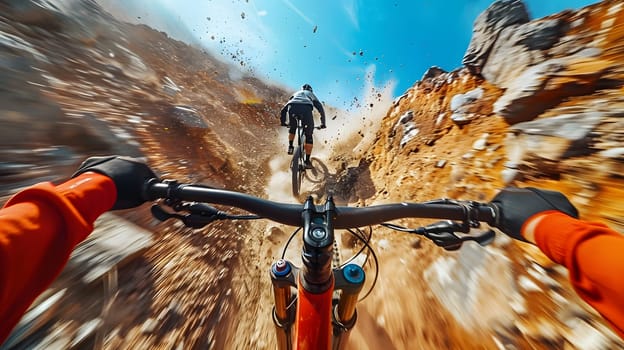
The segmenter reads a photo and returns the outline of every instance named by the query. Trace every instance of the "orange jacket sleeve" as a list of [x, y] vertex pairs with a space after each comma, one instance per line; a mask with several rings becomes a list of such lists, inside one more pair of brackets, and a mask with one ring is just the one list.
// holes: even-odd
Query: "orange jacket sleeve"
[[598, 311], [612, 326], [619, 335], [624, 338], [624, 236], [600, 223], [588, 222], [575, 219], [558, 212], [546, 214], [535, 228], [535, 240], [538, 247], [552, 260], [567, 267], [572, 285], [581, 298]]
[[110, 209], [116, 200], [116, 190], [113, 180], [103, 175], [87, 172], [56, 187], [50, 183], [41, 183], [28, 188], [14, 195], [0, 211], [0, 345], [5, 339], [37, 296], [45, 290], [63, 269], [74, 247], [88, 236], [93, 231], [93, 222], [104, 212]]

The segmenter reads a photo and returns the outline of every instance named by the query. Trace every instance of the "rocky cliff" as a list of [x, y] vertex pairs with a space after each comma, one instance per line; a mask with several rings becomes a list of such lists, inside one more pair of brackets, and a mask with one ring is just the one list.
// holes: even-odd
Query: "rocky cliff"
[[[604, 1], [575, 12], [567, 11], [531, 21], [525, 4], [520, 0], [495, 1], [474, 23], [473, 35], [461, 68], [448, 73], [434, 66], [411, 88], [398, 98], [383, 120], [374, 145], [366, 156], [377, 193], [367, 201], [420, 200], [443, 197], [488, 200], [503, 186], [534, 186], [557, 190], [566, 194], [580, 211], [583, 219], [602, 221], [618, 231], [624, 231], [623, 181], [624, 141], [622, 130], [623, 52], [620, 42], [624, 34], [624, 9], [621, 1]], [[472, 330], [471, 335], [500, 348], [616, 348], [623, 344], [585, 304], [577, 299], [566, 280], [566, 271], [526, 244], [509, 242], [500, 236], [487, 253], [444, 254], [434, 262], [411, 258], [396, 261], [398, 275], [425, 269], [426, 278], [413, 280], [433, 288], [436, 303], [461, 307], [449, 308], [453, 319]], [[424, 342], [436, 347], [471, 348], [479, 346], [456, 338], [451, 341], [414, 331], [402, 324], [389, 336], [404, 346], [415, 347]], [[371, 306], [379, 315], [402, 314], [402, 306], [392, 307]], [[480, 283], [483, 288], [491, 284], [491, 278], [499, 279], [489, 292], [471, 290], [470, 283]], [[424, 314], [427, 307], [415, 307], [410, 314]], [[429, 254], [440, 254], [438, 250], [425, 248]], [[442, 266], [456, 270], [439, 273]], [[479, 266], [485, 262], [491, 267], [483, 269]], [[444, 282], [449, 276], [457, 282]], [[398, 285], [388, 277], [386, 283]], [[374, 299], [379, 303], [389, 303], [383, 299]], [[454, 335], [456, 328], [446, 326]], [[393, 249], [402, 242], [397, 239]]]

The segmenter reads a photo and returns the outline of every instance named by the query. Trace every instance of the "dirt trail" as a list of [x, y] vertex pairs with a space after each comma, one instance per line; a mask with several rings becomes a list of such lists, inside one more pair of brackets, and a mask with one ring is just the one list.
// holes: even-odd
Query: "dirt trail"
[[[379, 228], [374, 232], [372, 245], [379, 257], [379, 275], [377, 283], [371, 294], [358, 308], [358, 322], [349, 339], [348, 349], [429, 349], [446, 348], [479, 349], [495, 347], [491, 338], [461, 327], [441, 306], [432, 293], [424, 276], [424, 272], [441, 253], [441, 249], [402, 233]], [[255, 222], [245, 236], [239, 256], [239, 267], [233, 278], [231, 287], [235, 294], [235, 308], [239, 311], [232, 320], [227, 343], [230, 349], [274, 349], [276, 345], [274, 328], [271, 317], [273, 298], [269, 274], [270, 265], [277, 259], [293, 228], [281, 226], [270, 222]], [[318, 182], [314, 183], [304, 179], [305, 192], [299, 197], [300, 202], [309, 194], [317, 198], [324, 198], [327, 193], [333, 194], [340, 205], [369, 205], [375, 203], [370, 198], [375, 195], [375, 188], [368, 169], [368, 163], [330, 150], [319, 148], [317, 152]], [[290, 192], [290, 179], [288, 171], [288, 156], [279, 154], [270, 158], [269, 165], [272, 175], [267, 178], [266, 197], [273, 200], [295, 202]], [[299, 249], [301, 244], [295, 239], [287, 255], [294, 263], [300, 265]], [[348, 239], [337, 232], [337, 239], [342, 246], [343, 260], [355, 252], [347, 246]], [[368, 265], [365, 291], [369, 289], [375, 270]], [[466, 339], [459, 344], [456, 339]]]

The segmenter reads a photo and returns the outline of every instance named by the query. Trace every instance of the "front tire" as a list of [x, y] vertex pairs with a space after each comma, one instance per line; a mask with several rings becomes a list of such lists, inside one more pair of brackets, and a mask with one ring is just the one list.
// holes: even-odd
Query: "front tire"
[[301, 164], [300, 160], [302, 156], [302, 149], [300, 146], [296, 148], [290, 165], [292, 178], [292, 190], [293, 196], [298, 197], [300, 192], [303, 175], [303, 169], [301, 169]]

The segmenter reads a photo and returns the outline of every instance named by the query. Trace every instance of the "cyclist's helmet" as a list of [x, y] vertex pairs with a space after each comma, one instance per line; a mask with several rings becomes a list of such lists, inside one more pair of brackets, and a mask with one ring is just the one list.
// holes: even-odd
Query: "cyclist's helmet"
[[313, 91], [312, 87], [308, 84], [304, 84], [302, 87], [303, 90], [307, 90], [311, 92]]

